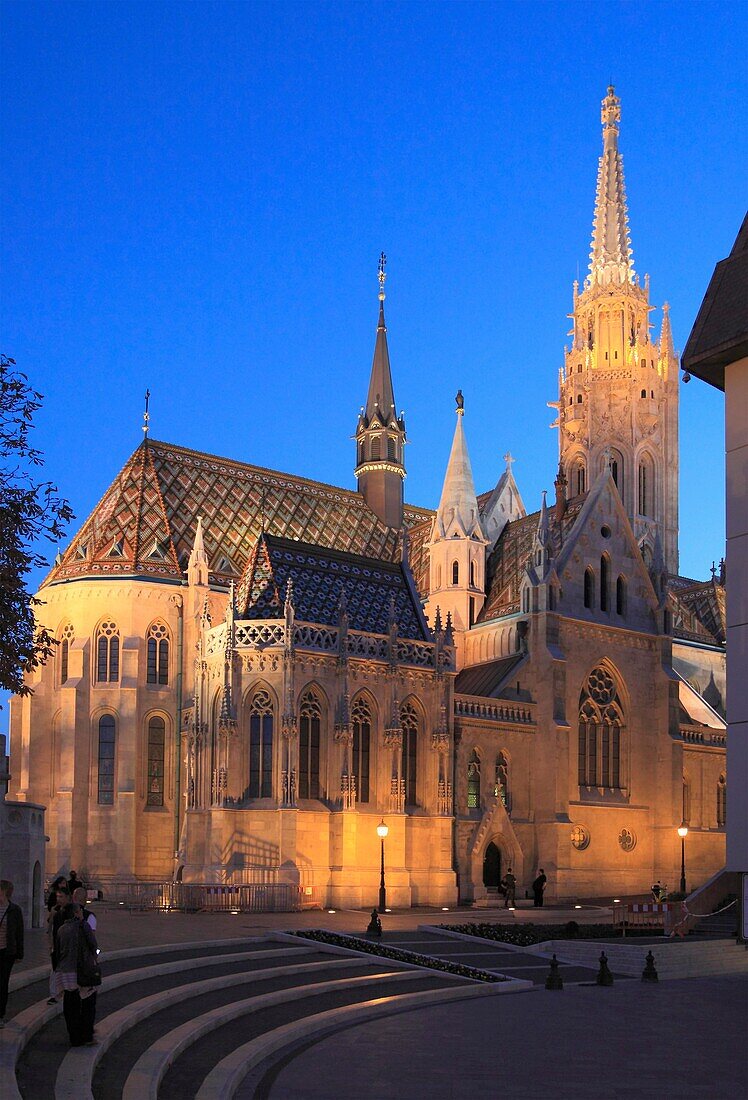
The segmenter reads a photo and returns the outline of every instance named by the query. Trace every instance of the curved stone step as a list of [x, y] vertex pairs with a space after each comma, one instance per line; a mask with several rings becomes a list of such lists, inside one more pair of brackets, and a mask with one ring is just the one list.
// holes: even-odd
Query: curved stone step
[[270, 1065], [262, 1065], [272, 1060], [271, 1065], [283, 1057], [285, 1051], [311, 1038], [318, 1039], [335, 1031], [379, 1017], [409, 1011], [415, 1008], [469, 998], [524, 991], [527, 983], [519, 990], [516, 983], [471, 983], [461, 986], [447, 985], [439, 989], [405, 993], [330, 1009], [278, 1027], [236, 1048], [216, 1065], [205, 1078], [195, 1094], [195, 1100], [229, 1100], [253, 1070], [263, 1066], [263, 1074], [269, 1071]]
[[[147, 967], [128, 968], [105, 979], [101, 994], [132, 984], [169, 974], [179, 974], [212, 966], [221, 966], [227, 964], [285, 958], [292, 960], [299, 955], [316, 954], [314, 947], [306, 946], [301, 950], [272, 947], [267, 950], [255, 948], [239, 952], [206, 955], [159, 962]], [[21, 1100], [15, 1073], [16, 1066], [24, 1048], [39, 1031], [61, 1014], [62, 1008], [60, 1004], [52, 1006], [47, 1005], [46, 997], [11, 1018], [0, 1035], [0, 1095], [5, 1100]], [[270, 943], [274, 941], [263, 940], [259, 943]]]
[[[378, 982], [407, 982], [423, 978], [423, 972], [396, 970], [380, 973], [327, 981], [305, 986], [301, 989], [294, 987], [237, 1001], [212, 1010], [179, 1026], [159, 1039], [142, 1054], [128, 1076], [122, 1094], [122, 1100], [158, 1100], [159, 1085], [170, 1064], [189, 1046], [207, 1033], [238, 1017], [289, 1001], [321, 995], [336, 991], [370, 987]], [[354, 960], [340, 960], [347, 964]], [[55, 1100], [69, 1100], [57, 1096]]]
[[[358, 960], [325, 960], [317, 962], [298, 963], [257, 970], [244, 970], [231, 974], [180, 985], [133, 1001], [126, 1006], [103, 1017], [96, 1025], [97, 1045], [93, 1047], [72, 1048], [66, 1053], [58, 1072], [55, 1087], [55, 1100], [82, 1100], [93, 1097], [92, 1084], [96, 1066], [110, 1047], [130, 1029], [153, 1014], [171, 1006], [216, 990], [228, 989], [251, 981], [260, 982], [291, 975], [304, 975], [331, 968], [338, 969], [344, 966], [359, 965]], [[281, 950], [266, 954], [280, 956], [287, 954]]]

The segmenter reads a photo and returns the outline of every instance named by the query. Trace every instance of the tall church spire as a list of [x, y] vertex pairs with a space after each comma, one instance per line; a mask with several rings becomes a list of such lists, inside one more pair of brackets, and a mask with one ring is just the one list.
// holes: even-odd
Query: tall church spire
[[463, 428], [464, 401], [461, 389], [457, 395], [457, 420], [440, 501], [436, 517], [436, 531], [440, 537], [463, 536], [472, 535], [479, 527], [478, 517], [479, 513], [470, 460]]
[[633, 259], [630, 240], [622, 157], [618, 149], [618, 139], [621, 113], [620, 102], [612, 85], [607, 88], [607, 96], [602, 102], [601, 120], [603, 125], [603, 152], [599, 162], [590, 257], [590, 273], [587, 284], [620, 285], [634, 281]]
[[388, 526], [399, 529], [402, 523], [404, 465], [405, 423], [403, 414], [397, 416], [391, 375], [384, 310], [386, 256], [381, 253], [378, 272], [379, 290], [379, 316], [366, 406], [361, 408], [356, 433], [357, 463], [355, 472], [359, 490], [372, 510]]
[[675, 358], [675, 352], [669, 315], [670, 309], [669, 303], [665, 302], [662, 307], [663, 311], [662, 324], [659, 345], [659, 356], [661, 360], [665, 359], [669, 360]]

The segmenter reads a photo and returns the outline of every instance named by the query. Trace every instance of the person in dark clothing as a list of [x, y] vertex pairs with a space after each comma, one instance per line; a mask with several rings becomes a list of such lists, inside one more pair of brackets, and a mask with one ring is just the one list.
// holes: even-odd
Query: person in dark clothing
[[544, 870], [540, 867], [538, 875], [532, 884], [534, 903], [534, 907], [542, 907], [544, 902], [544, 891], [546, 886], [547, 880]]
[[56, 996], [63, 995], [63, 1011], [71, 1046], [79, 1046], [94, 1043], [94, 1026], [96, 1007], [96, 988], [84, 985], [80, 977], [81, 956], [96, 959], [97, 943], [94, 934], [84, 919], [80, 906], [68, 903], [62, 911], [63, 920], [57, 933], [57, 963], [53, 978], [53, 990]]
[[47, 908], [50, 912], [57, 904], [57, 896], [60, 891], [67, 892], [67, 881], [64, 875], [59, 875], [54, 881], [51, 886], [47, 900]]
[[9, 981], [12, 968], [16, 961], [23, 958], [24, 950], [24, 930], [23, 915], [20, 907], [12, 903], [13, 883], [3, 878], [0, 882], [0, 1028], [5, 1027], [5, 1015], [8, 998]]
[[83, 887], [84, 885], [78, 877], [76, 870], [71, 870], [70, 875], [67, 881], [67, 891], [72, 899], [75, 890]]
[[57, 944], [57, 933], [64, 920], [63, 913], [71, 900], [65, 888], [56, 892], [54, 905], [50, 908], [47, 923], [47, 935], [52, 971], [50, 979], [50, 996], [47, 1003], [51, 1005], [57, 1003], [57, 998], [53, 991], [54, 975], [58, 959]]
[[510, 866], [503, 880], [506, 889], [504, 908], [515, 908], [516, 879]]

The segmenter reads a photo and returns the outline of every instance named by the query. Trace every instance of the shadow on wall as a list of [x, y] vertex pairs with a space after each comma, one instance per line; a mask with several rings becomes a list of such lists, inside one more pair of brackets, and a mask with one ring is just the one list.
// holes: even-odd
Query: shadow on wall
[[237, 827], [222, 849], [220, 860], [226, 882], [238, 884], [247, 883], [274, 883], [281, 881], [297, 885], [304, 885], [305, 877], [309, 879], [312, 866], [310, 860], [287, 860], [280, 864], [280, 851], [278, 845], [268, 842]]

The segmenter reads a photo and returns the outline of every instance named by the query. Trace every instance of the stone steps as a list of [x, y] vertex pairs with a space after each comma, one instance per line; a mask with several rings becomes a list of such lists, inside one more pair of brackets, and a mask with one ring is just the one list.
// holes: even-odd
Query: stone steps
[[263, 1074], [291, 1046], [316, 1034], [326, 1034], [342, 1025], [428, 1003], [495, 993], [500, 987], [321, 945], [280, 933], [249, 941], [180, 945], [118, 953], [103, 958], [105, 978], [97, 1000], [96, 1046], [70, 1049], [60, 1007], [46, 1005], [47, 979], [30, 970], [18, 984], [10, 1008], [19, 1007], [0, 1036], [0, 1095], [6, 1100], [189, 1100], [197, 1095], [230, 1097], [250, 1071]]

